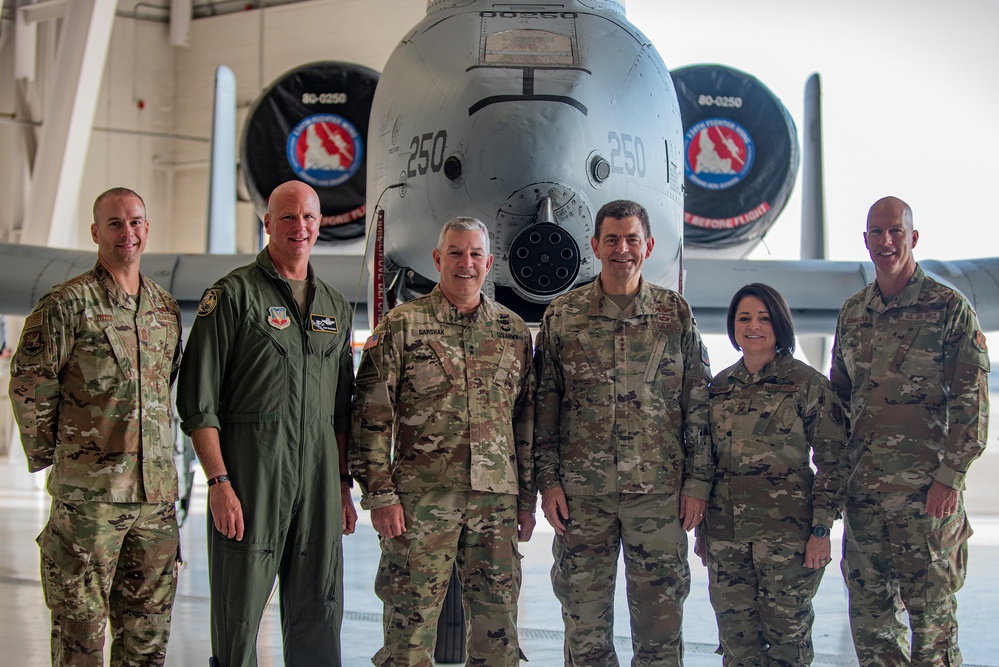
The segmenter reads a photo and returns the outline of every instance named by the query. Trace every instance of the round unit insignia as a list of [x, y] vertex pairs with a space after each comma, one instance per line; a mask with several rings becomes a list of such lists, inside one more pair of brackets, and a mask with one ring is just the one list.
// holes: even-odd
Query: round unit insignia
[[308, 117], [299, 122], [288, 137], [286, 145], [288, 163], [299, 178], [313, 186], [326, 187], [336, 186], [350, 179], [360, 168], [363, 158], [363, 140], [354, 125], [341, 116], [333, 114], [316, 114]]
[[214, 289], [208, 289], [199, 304], [197, 311], [197, 316], [206, 316], [212, 313], [218, 304], [218, 292]]
[[695, 123], [685, 132], [685, 174], [689, 180], [701, 187], [710, 190], [722, 190], [736, 185], [746, 177], [752, 167], [755, 156], [755, 147], [751, 135], [739, 124], [726, 118], [708, 118]]

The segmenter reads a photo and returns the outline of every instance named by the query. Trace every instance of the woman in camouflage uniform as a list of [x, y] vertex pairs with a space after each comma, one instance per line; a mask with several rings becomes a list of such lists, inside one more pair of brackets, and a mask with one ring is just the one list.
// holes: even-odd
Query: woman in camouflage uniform
[[[710, 390], [711, 426], [717, 470], [705, 520], [701, 553], [709, 569], [711, 601], [716, 614], [725, 665], [808, 665], [814, 656], [810, 632], [814, 616], [811, 603], [830, 557], [830, 528], [840, 512], [848, 463], [844, 414], [827, 378], [792, 356], [795, 342], [791, 314], [783, 297], [770, 286], [756, 283], [741, 288], [732, 299], [727, 316], [728, 335], [733, 345], [744, 353], [742, 359], [714, 377]], [[809, 464], [810, 451], [817, 473]]]

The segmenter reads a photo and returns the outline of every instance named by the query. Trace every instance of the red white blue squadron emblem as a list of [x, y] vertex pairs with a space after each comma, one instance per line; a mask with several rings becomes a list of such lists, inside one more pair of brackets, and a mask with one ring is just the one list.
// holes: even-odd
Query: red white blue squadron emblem
[[696, 185], [709, 190], [722, 190], [734, 186], [743, 180], [751, 170], [755, 156], [755, 147], [751, 136], [740, 124], [725, 118], [708, 118], [700, 121], [691, 126], [685, 133], [685, 173], [687, 178]]
[[318, 114], [302, 119], [287, 138], [286, 149], [288, 162], [295, 174], [305, 182], [318, 187], [332, 187], [345, 182], [354, 176], [361, 167], [364, 151], [362, 138], [356, 128], [346, 118], [333, 114]]

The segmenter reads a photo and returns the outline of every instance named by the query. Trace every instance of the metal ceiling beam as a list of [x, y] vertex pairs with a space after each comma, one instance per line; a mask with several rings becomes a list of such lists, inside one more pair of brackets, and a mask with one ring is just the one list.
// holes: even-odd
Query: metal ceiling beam
[[21, 237], [23, 243], [61, 247], [72, 247], [75, 237], [78, 195], [113, 25], [117, 0], [75, 0], [66, 5], [54, 70], [45, 98], [45, 111], [37, 156], [32, 176], [32, 184]]

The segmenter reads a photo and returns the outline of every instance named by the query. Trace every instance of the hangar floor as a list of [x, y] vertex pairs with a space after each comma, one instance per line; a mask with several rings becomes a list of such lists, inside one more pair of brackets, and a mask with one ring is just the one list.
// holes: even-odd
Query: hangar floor
[[[38, 553], [34, 541], [48, 514], [48, 497], [42, 490], [30, 488], [0, 491], [0, 644], [5, 656], [2, 662], [27, 667], [48, 666], [48, 613], [43, 604], [38, 579]], [[999, 574], [993, 565], [999, 561], [999, 516], [983, 512], [971, 515], [975, 533], [972, 539], [968, 584], [959, 594], [962, 648], [967, 665], [998, 665], [994, 637], [999, 591]], [[205, 488], [199, 480], [190, 517], [181, 530], [185, 557], [167, 661], [171, 667], [206, 665], [210, 653], [205, 538]], [[343, 627], [344, 666], [365, 666], [381, 643], [380, 603], [371, 591], [379, 545], [364, 511], [357, 533], [345, 540], [345, 615]], [[532, 664], [550, 667], [561, 665], [562, 627], [558, 604], [552, 594], [549, 580], [551, 531], [545, 523], [523, 547], [524, 581], [520, 618], [522, 645]], [[815, 602], [817, 618], [814, 629], [817, 665], [855, 665], [846, 610], [846, 592], [837, 568], [830, 565]], [[708, 598], [706, 570], [692, 560], [693, 586], [685, 607], [686, 665], [721, 665], [721, 659], [715, 654], [716, 628]], [[260, 667], [282, 666], [279, 611], [274, 601], [265, 615], [258, 641]], [[624, 587], [618, 586], [616, 641], [622, 664], [627, 664], [631, 655]], [[981, 476], [981, 489], [993, 495], [973, 506], [999, 508], [993, 501], [995, 492]], [[840, 549], [841, 524], [834, 529], [834, 555]], [[999, 452], [985, 453], [991, 467]]]

